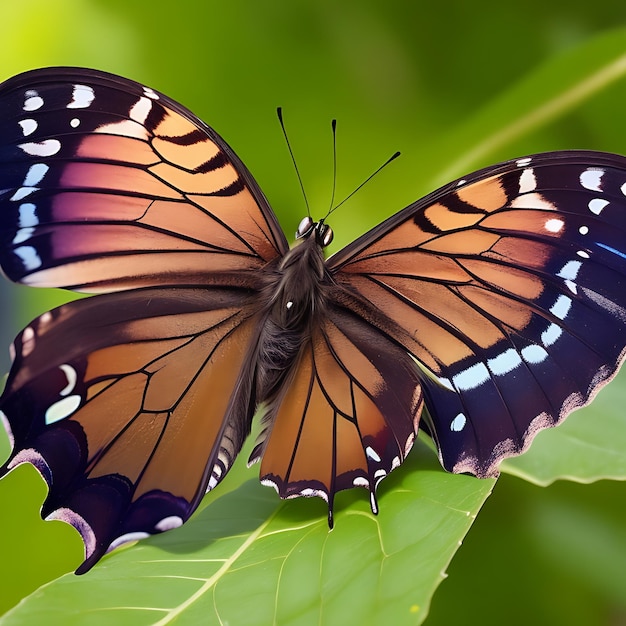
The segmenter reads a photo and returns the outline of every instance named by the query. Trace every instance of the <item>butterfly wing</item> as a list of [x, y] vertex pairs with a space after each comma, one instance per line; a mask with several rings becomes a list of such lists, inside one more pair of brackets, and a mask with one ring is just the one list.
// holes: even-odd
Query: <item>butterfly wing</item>
[[285, 253], [288, 245], [267, 202], [245, 167], [221, 138], [186, 109], [159, 93], [124, 79], [92, 70], [54, 68], [26, 73], [0, 84], [0, 266], [10, 279], [29, 285], [115, 292], [68, 304], [36, 319], [15, 339], [13, 366], [0, 401], [0, 414], [15, 445], [0, 475], [23, 462], [31, 462], [46, 479], [50, 491], [41, 514], [66, 520], [77, 528], [84, 539], [87, 559], [78, 571], [87, 571], [110, 546], [178, 525], [192, 514], [204, 492], [225, 476], [248, 433], [254, 407], [253, 371], [258, 319], [255, 296], [260, 288], [258, 269]]
[[390, 471], [401, 464], [412, 445], [423, 403], [421, 386], [413, 362], [406, 352], [365, 321], [346, 310], [331, 305], [324, 320], [317, 324], [310, 339], [301, 351], [299, 360], [285, 392], [268, 409], [265, 428], [249, 462], [261, 461], [260, 475], [263, 483], [274, 487], [281, 497], [319, 496], [329, 504], [329, 522], [332, 526], [333, 502], [335, 492], [357, 486], [370, 489], [372, 509], [376, 512], [375, 488]]
[[255, 321], [242, 306], [242, 295], [237, 290], [189, 288], [147, 289], [100, 295], [66, 304], [38, 318], [17, 337], [14, 344], [14, 363], [0, 403], [0, 411], [14, 445], [12, 456], [0, 470], [0, 476], [24, 461], [34, 464], [49, 485], [49, 494], [42, 508], [42, 517], [65, 520], [81, 532], [87, 556], [78, 573], [88, 570], [110, 547], [182, 524], [192, 514], [206, 490], [213, 488], [226, 474], [249, 432], [254, 409], [250, 356]]
[[126, 79], [93, 70], [70, 68], [51, 68], [29, 72], [10, 79], [0, 85], [0, 266], [11, 280], [29, 285], [99, 291], [168, 284], [205, 284], [236, 272], [258, 268], [289, 248], [275, 217], [257, 184], [229, 146], [211, 129], [189, 111], [162, 94]]
[[394, 342], [408, 351], [421, 375], [427, 410], [425, 424], [438, 446], [443, 464], [448, 470], [495, 477], [501, 459], [523, 452], [539, 430], [557, 424], [573, 410], [587, 403], [602, 385], [612, 377], [623, 360], [626, 335], [626, 158], [615, 155], [577, 151], [546, 153], [490, 167], [439, 190], [397, 214], [327, 260], [334, 281], [353, 297], [348, 306]]

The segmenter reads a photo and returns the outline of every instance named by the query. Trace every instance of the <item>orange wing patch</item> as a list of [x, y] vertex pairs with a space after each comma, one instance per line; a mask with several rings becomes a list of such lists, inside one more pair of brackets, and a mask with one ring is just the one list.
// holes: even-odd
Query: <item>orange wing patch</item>
[[[70, 419], [78, 421], [86, 433], [89, 447], [88, 479], [118, 472], [135, 484], [133, 500], [154, 489], [164, 490], [191, 502], [204, 493], [207, 479], [207, 459], [211, 470], [220, 450], [229, 404], [247, 352], [246, 348], [252, 336], [252, 325], [249, 321], [230, 334], [235, 323], [231, 321], [215, 326], [205, 333], [185, 342], [182, 346], [147, 364], [139, 371], [118, 379], [92, 399]], [[116, 357], [122, 349], [132, 355], [134, 345], [118, 346]], [[127, 453], [128, 440], [132, 440], [133, 456]], [[97, 380], [99, 373], [89, 370]], [[110, 416], [106, 421], [101, 418], [104, 413]], [[230, 452], [232, 462], [237, 451]], [[179, 463], [181, 458], [188, 459], [184, 464]], [[92, 356], [97, 360], [98, 352]]]
[[483, 211], [490, 212], [500, 209], [507, 203], [508, 199], [506, 192], [502, 184], [502, 180], [500, 176], [494, 176], [458, 189], [455, 193], [462, 201]]
[[[97, 84], [81, 90], [83, 108], [71, 122], [73, 132], [53, 133], [45, 124], [35, 124], [21, 150], [32, 157], [47, 149], [46, 161], [24, 170], [23, 184], [15, 189], [18, 198], [29, 196], [21, 208], [19, 236], [14, 237], [11, 279], [28, 285], [102, 291], [177, 284], [212, 284], [235, 272], [246, 274], [248, 282], [255, 282], [254, 271], [287, 250], [288, 244], [262, 192], [226, 143], [213, 131], [181, 106], [143, 87], [129, 83], [124, 88], [104, 75], [98, 75]], [[58, 97], [75, 98], [76, 84], [66, 81], [54, 87]], [[116, 103], [112, 110], [88, 108], [93, 100]]]
[[[381, 338], [374, 339], [375, 329], [365, 325], [359, 329], [360, 336], [367, 335], [372, 341], [369, 347], [356, 344], [353, 337], [346, 335], [339, 318], [337, 326], [329, 321], [303, 350], [292, 382], [278, 408], [269, 434], [263, 445], [261, 479], [266, 484], [274, 486], [281, 497], [319, 496], [328, 502], [331, 524], [334, 492], [356, 486], [368, 487], [372, 495], [372, 508], [376, 511], [375, 494], [377, 485], [392, 470], [400, 464], [412, 446], [422, 405], [421, 389], [414, 375], [412, 382], [402, 381], [406, 388], [400, 391], [387, 381], [393, 361], [398, 357], [380, 351]], [[400, 404], [399, 398], [403, 395], [409, 398]]]

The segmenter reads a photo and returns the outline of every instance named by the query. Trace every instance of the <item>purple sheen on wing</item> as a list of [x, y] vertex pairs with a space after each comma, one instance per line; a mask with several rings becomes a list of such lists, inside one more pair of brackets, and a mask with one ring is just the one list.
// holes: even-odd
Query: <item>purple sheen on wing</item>
[[29, 463], [33, 465], [44, 479], [49, 486], [52, 484], [52, 473], [48, 464], [44, 457], [35, 449], [30, 448], [21, 450], [14, 456], [7, 465], [7, 469], [10, 470], [23, 463]]
[[78, 531], [82, 538], [85, 548], [85, 560], [92, 556], [96, 549], [96, 536], [91, 526], [78, 514], [74, 511], [68, 508], [60, 508], [50, 513], [45, 519], [46, 521], [53, 520], [58, 520], [71, 525]]

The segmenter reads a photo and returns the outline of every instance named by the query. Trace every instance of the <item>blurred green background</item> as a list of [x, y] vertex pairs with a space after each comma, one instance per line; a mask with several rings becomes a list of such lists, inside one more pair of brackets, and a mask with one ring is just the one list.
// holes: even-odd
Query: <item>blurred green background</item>
[[[25, 0], [0, 6], [0, 79], [40, 65], [75, 65], [95, 67], [133, 78], [170, 95], [206, 120], [229, 142], [259, 181], [290, 237], [304, 212], [303, 200], [276, 120], [275, 109], [281, 105], [314, 215], [327, 211], [332, 186], [331, 118], [338, 118], [338, 199], [346, 195], [396, 149], [404, 155], [332, 217], [337, 248], [439, 184], [447, 171], [453, 177], [503, 159], [545, 150], [586, 148], [626, 153], [626, 80], [617, 80], [545, 123], [515, 133], [515, 119], [523, 119], [524, 109], [555, 86], [539, 79], [517, 99], [515, 90], [529, 75], [601, 34], [626, 24], [624, 0], [551, 2], [531, 0], [513, 5], [489, 1], [429, 3], [402, 0], [338, 2], [153, 0], [149, 3], [115, 0]], [[626, 484], [606, 481], [587, 486], [561, 482], [544, 490], [507, 475], [500, 480], [435, 597], [427, 624], [626, 624]], [[0, 483], [0, 614], [44, 582], [77, 566], [82, 548], [71, 528], [38, 520], [38, 510], [46, 492], [32, 468], [21, 467]], [[8, 368], [7, 348], [14, 334], [31, 319], [68, 296], [20, 288], [1, 282], [1, 372]], [[0, 441], [0, 461], [9, 453], [5, 441]], [[509, 105], [502, 105], [502, 94], [513, 93]]]

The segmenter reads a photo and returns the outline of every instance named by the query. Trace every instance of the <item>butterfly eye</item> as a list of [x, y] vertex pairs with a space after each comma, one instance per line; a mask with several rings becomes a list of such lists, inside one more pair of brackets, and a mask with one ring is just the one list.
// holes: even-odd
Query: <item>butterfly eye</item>
[[314, 221], [311, 217], [307, 216], [307, 217], [303, 218], [300, 223], [296, 232], [296, 239], [301, 239], [310, 234], [310, 233], [315, 225]]
[[332, 242], [334, 235], [333, 231], [327, 224], [320, 222], [317, 227], [317, 240], [321, 247], [324, 248], [328, 246]]

